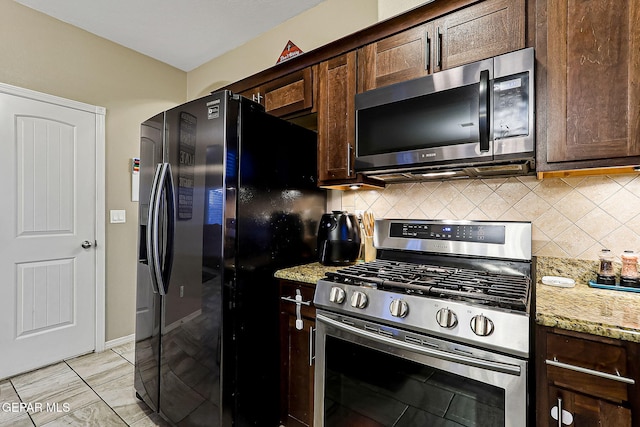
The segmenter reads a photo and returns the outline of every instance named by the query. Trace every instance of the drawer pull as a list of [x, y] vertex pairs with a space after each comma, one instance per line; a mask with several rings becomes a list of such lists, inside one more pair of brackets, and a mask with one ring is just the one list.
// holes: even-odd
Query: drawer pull
[[307, 306], [311, 306], [311, 301], [301, 301], [303, 300], [298, 301], [297, 299], [292, 297], [283, 296], [282, 295], [281, 300], [288, 302], [294, 303], [295, 304], [299, 304]]
[[628, 384], [635, 384], [635, 380], [631, 378], [624, 377], [619, 375], [615, 375], [602, 372], [590, 369], [572, 365], [564, 363], [558, 361], [554, 357], [554, 361], [548, 359], [544, 362], [548, 365], [570, 370], [582, 373], [599, 377], [616, 381]]

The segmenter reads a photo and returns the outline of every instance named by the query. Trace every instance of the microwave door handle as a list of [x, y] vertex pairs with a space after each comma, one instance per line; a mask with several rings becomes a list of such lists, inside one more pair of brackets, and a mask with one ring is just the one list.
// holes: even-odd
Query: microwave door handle
[[425, 47], [425, 70], [430, 73], [431, 63], [431, 42], [429, 32], [426, 32], [425, 36], [426, 40]]
[[489, 114], [490, 110], [489, 105], [489, 95], [488, 91], [489, 81], [489, 70], [483, 70], [480, 72], [479, 93], [479, 130], [480, 152], [487, 152], [490, 150], [489, 141], [490, 131], [489, 127], [490, 119]]

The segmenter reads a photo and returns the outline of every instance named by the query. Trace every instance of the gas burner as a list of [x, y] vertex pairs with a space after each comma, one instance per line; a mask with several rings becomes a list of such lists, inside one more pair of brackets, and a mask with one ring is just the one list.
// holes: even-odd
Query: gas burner
[[530, 283], [530, 279], [524, 276], [500, 274], [483, 271], [457, 268], [448, 268], [431, 265], [406, 263], [395, 261], [376, 260], [371, 262], [351, 266], [326, 274], [328, 280], [335, 282], [368, 287], [402, 293], [421, 295], [469, 302], [473, 304], [481, 304], [521, 311], [526, 310]]

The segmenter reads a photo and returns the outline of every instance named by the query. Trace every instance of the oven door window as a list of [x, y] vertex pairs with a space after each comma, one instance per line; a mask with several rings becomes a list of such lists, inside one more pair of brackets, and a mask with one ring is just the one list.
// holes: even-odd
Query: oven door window
[[325, 381], [324, 418], [326, 427], [347, 426], [440, 426], [445, 427], [478, 426], [497, 427], [505, 425], [505, 390], [500, 388], [363, 346], [331, 336], [326, 336], [325, 359]]

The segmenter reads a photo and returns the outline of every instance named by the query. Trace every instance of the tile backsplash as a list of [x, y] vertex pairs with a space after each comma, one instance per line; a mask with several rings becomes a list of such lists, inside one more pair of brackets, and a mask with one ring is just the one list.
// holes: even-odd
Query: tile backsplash
[[385, 189], [373, 191], [346, 191], [341, 194], [342, 209], [352, 212], [370, 210], [376, 218], [507, 220], [532, 221], [533, 255], [594, 260], [601, 248], [607, 248], [618, 254], [627, 249], [640, 250], [640, 174], [619, 175], [561, 178], [538, 180], [534, 177], [503, 178], [480, 180], [456, 180], [437, 182], [423, 182], [388, 185]]

